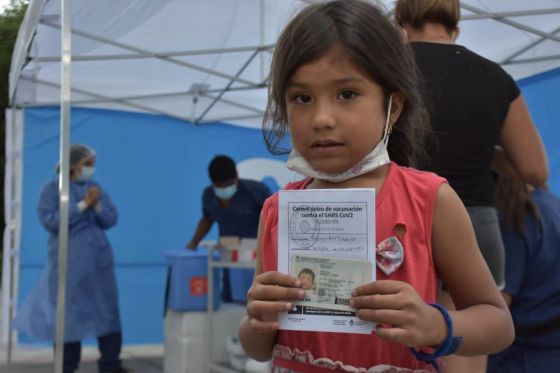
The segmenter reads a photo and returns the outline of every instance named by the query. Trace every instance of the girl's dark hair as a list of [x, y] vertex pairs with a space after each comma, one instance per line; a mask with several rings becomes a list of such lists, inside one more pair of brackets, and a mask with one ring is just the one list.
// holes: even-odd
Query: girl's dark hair
[[506, 228], [511, 231], [516, 231], [524, 236], [525, 226], [525, 221], [527, 216], [532, 216], [535, 220], [540, 221], [540, 216], [537, 208], [530, 198], [526, 184], [522, 182], [503, 175], [497, 176], [496, 201], [496, 207]]
[[388, 146], [390, 158], [397, 163], [404, 166], [420, 166], [425, 159], [424, 142], [427, 131], [427, 113], [417, 87], [419, 83], [416, 65], [411, 50], [404, 42], [399, 31], [380, 10], [371, 4], [358, 0], [340, 0], [313, 4], [302, 9], [289, 23], [279, 37], [273, 56], [270, 74], [269, 99], [263, 121], [263, 135], [269, 151], [274, 154], [286, 154], [288, 149], [281, 149], [280, 142], [287, 132], [287, 105], [285, 95], [287, 83], [291, 77], [300, 66], [321, 58], [333, 47], [340, 47], [355, 67], [383, 88], [386, 108], [390, 94], [400, 92], [405, 98], [404, 108], [398, 120], [394, 125]]

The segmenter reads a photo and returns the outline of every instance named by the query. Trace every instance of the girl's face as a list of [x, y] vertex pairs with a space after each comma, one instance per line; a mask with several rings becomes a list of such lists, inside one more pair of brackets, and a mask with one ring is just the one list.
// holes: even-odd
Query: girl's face
[[[346, 171], [363, 159], [381, 140], [386, 118], [386, 108], [384, 104], [382, 87], [362, 73], [345, 57], [343, 52], [333, 47], [327, 54], [316, 61], [300, 66], [295, 72], [287, 84], [286, 97], [288, 120], [293, 146], [317, 171], [336, 173]], [[390, 124], [395, 122], [402, 108], [402, 99], [396, 96], [393, 100], [393, 107]]]

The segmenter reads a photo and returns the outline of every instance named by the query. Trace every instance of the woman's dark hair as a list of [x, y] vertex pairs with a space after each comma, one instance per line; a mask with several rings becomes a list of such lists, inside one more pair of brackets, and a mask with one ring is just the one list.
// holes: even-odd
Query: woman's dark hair
[[530, 197], [526, 184], [522, 182], [503, 175], [497, 176], [496, 201], [496, 207], [506, 228], [511, 231], [516, 231], [524, 236], [525, 226], [525, 221], [528, 215], [532, 217], [536, 220], [540, 222], [540, 216], [537, 208]]
[[269, 79], [269, 99], [263, 122], [263, 135], [269, 151], [274, 154], [285, 154], [288, 150], [280, 148], [280, 142], [288, 131], [287, 106], [285, 94], [288, 81], [298, 68], [303, 65], [321, 58], [333, 47], [341, 48], [354, 66], [383, 88], [386, 107], [390, 94], [400, 92], [405, 98], [403, 110], [398, 120], [394, 125], [388, 146], [390, 158], [397, 163], [404, 166], [417, 166], [425, 160], [424, 143], [427, 132], [428, 117], [418, 90], [418, 74], [411, 50], [404, 42], [399, 31], [380, 10], [371, 4], [358, 0], [339, 0], [313, 4], [302, 9], [289, 23], [280, 36], [274, 52]]
[[457, 30], [460, 17], [460, 7], [459, 0], [398, 0], [395, 6], [395, 18], [397, 23], [402, 27], [409, 25], [414, 29], [421, 30], [428, 22], [440, 24], [444, 26], [450, 35]]

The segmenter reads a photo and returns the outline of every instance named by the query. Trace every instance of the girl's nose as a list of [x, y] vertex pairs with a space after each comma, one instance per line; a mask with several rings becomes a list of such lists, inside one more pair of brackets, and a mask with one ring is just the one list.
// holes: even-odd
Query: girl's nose
[[336, 127], [336, 117], [334, 111], [332, 107], [329, 103], [318, 103], [311, 122], [312, 127], [317, 130], [324, 129], [331, 129]]

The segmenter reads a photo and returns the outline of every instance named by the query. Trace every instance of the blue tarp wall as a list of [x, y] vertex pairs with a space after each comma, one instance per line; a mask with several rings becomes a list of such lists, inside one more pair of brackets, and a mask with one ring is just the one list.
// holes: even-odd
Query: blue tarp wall
[[[119, 224], [108, 233], [114, 249], [125, 344], [159, 343], [163, 340], [162, 322], [163, 298], [166, 270], [162, 251], [183, 247], [193, 232], [201, 213], [201, 191], [208, 185], [207, 164], [215, 154], [229, 154], [237, 163], [252, 158], [273, 158], [265, 148], [260, 131], [221, 124], [192, 125], [160, 116], [103, 110], [73, 109], [72, 114], [72, 142], [81, 142], [91, 145], [97, 152], [96, 178], [110, 194], [120, 211]], [[25, 110], [23, 212], [20, 269], [20, 304], [37, 281], [46, 259], [46, 233], [37, 221], [36, 208], [39, 191], [46, 180], [56, 176], [54, 167], [58, 159], [59, 135], [59, 108], [34, 108]], [[560, 196], [560, 106], [557, 101], [560, 84], [560, 68], [519, 82], [534, 119], [537, 124], [546, 146], [551, 167], [550, 186]], [[273, 178], [268, 177], [263, 179], [273, 191], [279, 187]], [[215, 228], [208, 238], [216, 238]]]
[[[268, 153], [259, 130], [220, 124], [206, 124], [197, 126], [168, 118], [153, 115], [103, 110], [72, 109], [72, 142], [89, 144], [97, 151], [96, 178], [109, 194], [119, 209], [119, 223], [107, 233], [114, 249], [124, 341], [129, 344], [162, 342], [163, 307], [166, 272], [163, 251], [184, 247], [189, 240], [202, 213], [201, 200], [203, 189], [210, 184], [206, 167], [215, 154], [228, 154], [238, 163], [247, 159], [264, 158], [285, 161]], [[41, 187], [47, 180], [56, 177], [55, 168], [59, 152], [59, 108], [31, 108], [25, 110], [24, 159], [21, 254], [20, 259], [19, 305], [38, 280], [46, 259], [47, 233], [38, 222], [36, 208]], [[273, 191], [279, 188], [272, 175], [263, 175], [262, 179]], [[217, 230], [215, 226], [207, 238], [216, 238]], [[20, 342], [30, 342], [25, 336], [21, 336]]]

